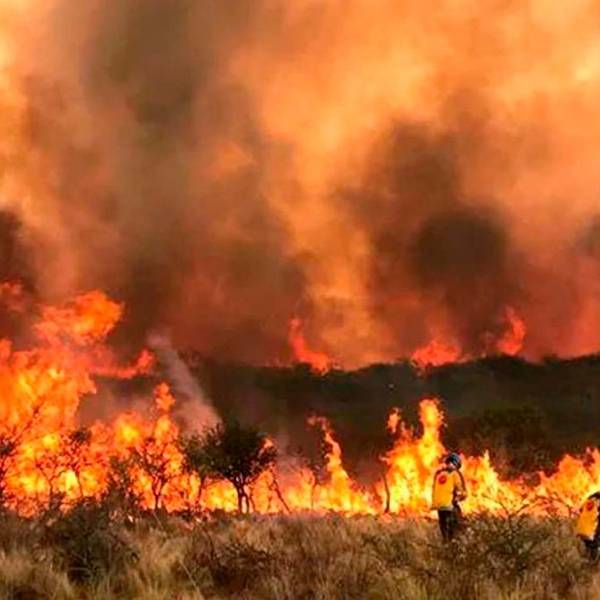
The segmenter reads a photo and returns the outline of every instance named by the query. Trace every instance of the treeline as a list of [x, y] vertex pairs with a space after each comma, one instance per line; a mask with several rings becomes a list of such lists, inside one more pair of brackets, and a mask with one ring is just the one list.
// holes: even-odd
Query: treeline
[[549, 359], [536, 364], [514, 357], [494, 357], [436, 368], [424, 374], [417, 373], [409, 363], [379, 364], [348, 372], [334, 370], [324, 375], [314, 374], [306, 364], [283, 368], [220, 363], [189, 353], [184, 358], [222, 415], [254, 424], [285, 443], [291, 451], [297, 450], [308, 455], [318, 452], [318, 435], [306, 427], [306, 417], [312, 414], [324, 415], [330, 419], [342, 444], [347, 465], [355, 475], [368, 477], [369, 465], [389, 447], [390, 441], [385, 428], [386, 417], [393, 407], [399, 407], [405, 419], [418, 428], [418, 400], [434, 396], [442, 400], [447, 422], [443, 434], [445, 445], [469, 453], [478, 453], [487, 448], [506, 475], [551, 468], [565, 452], [581, 453], [586, 447], [600, 445], [600, 356], [596, 355], [569, 360]]

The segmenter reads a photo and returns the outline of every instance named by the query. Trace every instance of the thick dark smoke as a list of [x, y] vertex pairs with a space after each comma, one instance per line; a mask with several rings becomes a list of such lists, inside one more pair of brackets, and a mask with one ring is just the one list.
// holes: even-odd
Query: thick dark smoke
[[[427, 320], [421, 318], [424, 309], [451, 334], [465, 351], [476, 354], [485, 351], [490, 335], [500, 335], [504, 311], [519, 301], [518, 293], [523, 265], [516, 261], [514, 244], [509, 235], [508, 224], [496, 208], [497, 202], [470, 199], [464, 194], [460, 161], [460, 143], [467, 138], [477, 145], [484, 146], [483, 131], [477, 138], [471, 128], [437, 135], [426, 127], [409, 124], [400, 124], [393, 127], [375, 145], [370, 158], [370, 167], [358, 186], [342, 195], [342, 199], [356, 214], [368, 233], [374, 254], [370, 288], [374, 308], [398, 334], [412, 340], [413, 344], [426, 343], [431, 335]], [[402, 307], [402, 302], [410, 293], [417, 300], [416, 313]]]
[[[52, 280], [44, 286], [61, 295], [68, 288], [101, 287], [127, 304], [127, 321], [119, 336], [137, 347], [154, 328], [170, 328], [176, 344], [194, 346], [207, 353], [254, 361], [287, 355], [286, 326], [303, 288], [302, 270], [286, 252], [284, 233], [261, 188], [265, 139], [257, 124], [252, 101], [241, 87], [221, 78], [225, 63], [238, 42], [250, 4], [242, 1], [234, 9], [210, 2], [144, 0], [105, 4], [99, 12], [57, 5], [56, 20], [69, 14], [86, 50], [64, 73], [35, 72], [26, 82], [28, 144], [40, 153], [44, 169], [37, 182], [46, 202], [42, 209], [58, 222], [60, 259], [72, 264], [73, 281], [56, 289]], [[82, 111], [90, 120], [87, 132], [77, 130]]]
[[520, 270], [510, 268], [510, 249], [506, 233], [501, 224], [480, 208], [479, 211], [458, 210], [435, 215], [420, 228], [411, 244], [409, 252], [409, 264], [423, 297], [437, 300], [448, 313], [465, 348], [470, 352], [481, 351], [487, 333], [497, 333], [498, 322], [507, 306], [514, 304], [514, 295]]
[[[441, 6], [435, 18], [418, 3], [311, 3], [302, 1], [139, 0], [43, 3], [32, 0], [30, 7], [11, 8], [0, 34], [5, 93], [0, 108], [4, 114], [0, 153], [2, 204], [20, 226], [31, 255], [6, 247], [0, 261], [3, 276], [29, 279], [45, 300], [56, 300], [90, 288], [101, 288], [127, 304], [126, 321], [114, 341], [136, 348], [157, 330], [179, 348], [188, 347], [216, 357], [264, 363], [290, 360], [289, 323], [295, 315], [303, 319], [306, 343], [347, 367], [406, 356], [435, 337], [451, 339], [472, 355], [487, 351], [490, 337], [503, 335], [505, 309], [510, 306], [527, 322], [526, 355], [573, 353], [598, 349], [600, 326], [600, 290], [589, 282], [597, 275], [597, 228], [588, 224], [597, 204], [594, 159], [588, 157], [597, 110], [595, 56], [584, 43], [595, 32], [582, 28], [577, 39], [568, 38], [550, 10], [533, 16], [514, 3], [482, 7], [473, 14], [459, 14], [455, 5]], [[591, 5], [573, 9], [573, 20], [597, 14]]]

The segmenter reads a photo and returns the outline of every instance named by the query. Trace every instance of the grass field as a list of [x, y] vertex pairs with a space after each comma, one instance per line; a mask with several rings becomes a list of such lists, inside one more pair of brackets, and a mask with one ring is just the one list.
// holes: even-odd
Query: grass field
[[85, 506], [66, 517], [29, 521], [6, 516], [0, 530], [0, 598], [13, 599], [137, 598], [149, 600], [219, 598], [274, 600], [311, 599], [429, 599], [462, 600], [477, 599], [600, 598], [600, 572], [583, 557], [568, 522], [555, 520], [538, 520], [514, 515], [504, 519], [480, 517], [470, 519], [459, 539], [446, 547], [440, 543], [435, 523], [384, 518], [346, 518], [338, 516], [249, 517], [217, 516], [192, 523], [182, 519], [149, 515], [129, 524], [111, 519], [97, 506]]

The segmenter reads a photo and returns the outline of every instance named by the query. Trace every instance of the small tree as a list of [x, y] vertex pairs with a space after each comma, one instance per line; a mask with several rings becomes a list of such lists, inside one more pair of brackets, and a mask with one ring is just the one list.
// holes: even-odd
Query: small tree
[[4, 510], [7, 504], [9, 495], [7, 475], [19, 448], [18, 442], [13, 436], [7, 435], [0, 435], [0, 510]]
[[238, 511], [243, 512], [250, 512], [250, 487], [264, 471], [273, 466], [276, 458], [276, 450], [265, 435], [254, 428], [241, 426], [238, 422], [220, 423], [206, 431], [199, 444], [197, 440], [185, 449], [187, 465], [198, 465], [204, 473], [216, 478], [228, 480], [235, 488], [238, 500]]
[[208, 478], [211, 475], [209, 465], [209, 458], [204, 450], [203, 439], [199, 434], [194, 434], [190, 436], [181, 437], [178, 442], [183, 458], [183, 470], [188, 476], [195, 475], [198, 477], [199, 485], [196, 506], [199, 506], [202, 499], [202, 495]]
[[76, 478], [80, 499], [84, 498], [85, 494], [82, 478], [85, 469], [90, 467], [92, 463], [89, 453], [89, 448], [92, 438], [92, 434], [90, 430], [85, 428], [81, 428], [72, 431], [62, 440], [62, 451], [63, 459], [68, 470], [72, 472]]
[[144, 472], [149, 479], [153, 502], [153, 510], [158, 510], [162, 508], [163, 500], [163, 494], [170, 481], [175, 478], [176, 474], [172, 467], [172, 460], [168, 450], [168, 442], [163, 442], [152, 436], [145, 438], [139, 448], [136, 448], [131, 451], [131, 457], [132, 463]]
[[119, 517], [129, 521], [137, 514], [142, 501], [141, 494], [135, 489], [134, 482], [131, 472], [133, 466], [131, 457], [124, 458], [112, 455], [109, 459], [108, 481], [107, 488], [103, 499], [105, 504], [111, 507], [111, 518]]

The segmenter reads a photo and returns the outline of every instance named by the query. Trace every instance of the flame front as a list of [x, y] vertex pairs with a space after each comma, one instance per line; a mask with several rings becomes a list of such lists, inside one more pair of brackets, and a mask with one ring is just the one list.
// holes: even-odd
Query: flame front
[[[525, 323], [513, 307], [507, 306], [504, 310], [504, 314], [502, 319], [503, 331], [499, 333], [488, 332], [482, 337], [487, 351], [483, 355], [492, 355], [499, 354], [514, 356], [521, 352], [527, 332]], [[469, 360], [473, 357], [463, 351], [454, 340], [447, 340], [443, 337], [433, 337], [430, 342], [414, 351], [411, 356], [411, 362], [418, 371], [424, 372], [431, 367], [437, 367], [447, 364]]]
[[[129, 367], [121, 367], [104, 341], [122, 316], [122, 307], [98, 291], [82, 295], [64, 306], [39, 308], [39, 320], [33, 327], [38, 343], [29, 350], [14, 350], [9, 340], [0, 342], [0, 493], [2, 502], [24, 514], [32, 514], [54, 503], [64, 508], [84, 497], [99, 497], [115, 484], [111, 479], [115, 463], [125, 464], [123, 478], [133, 499], [144, 508], [170, 510], [197, 509], [237, 510], [234, 487], [222, 481], [202, 482], [185, 471], [179, 443], [180, 430], [170, 413], [177, 400], [166, 383], [159, 383], [145, 413], [131, 412], [118, 415], [112, 423], [98, 422], [88, 429], [79, 428], [78, 409], [82, 398], [98, 395], [94, 377], [101, 375], [122, 378], [147, 373], [152, 367], [152, 356], [146, 351]], [[446, 450], [440, 437], [444, 418], [437, 399], [424, 399], [420, 404], [421, 433], [416, 432], [404, 423], [397, 409], [390, 414], [387, 428], [394, 439], [393, 447], [381, 458], [381, 479], [368, 489], [358, 484], [343, 465], [343, 452], [327, 419], [313, 416], [308, 423], [321, 430], [326, 448], [324, 481], [318, 480], [309, 468], [285, 469], [285, 456], [272, 470], [265, 472], [253, 486], [251, 504], [257, 512], [300, 511], [335, 511], [348, 514], [375, 514], [385, 512], [404, 515], [427, 515], [430, 511], [431, 477]], [[487, 453], [479, 457], [463, 456], [469, 495], [464, 507], [467, 512], [496, 511], [520, 508], [536, 514], [550, 507], [564, 515], [600, 484], [600, 451], [590, 449], [583, 458], [564, 456], [553, 474], [538, 473], [538, 485], [528, 485], [522, 480], [503, 481], [494, 468]], [[12, 304], [19, 298], [19, 288], [14, 287], [8, 295]]]

